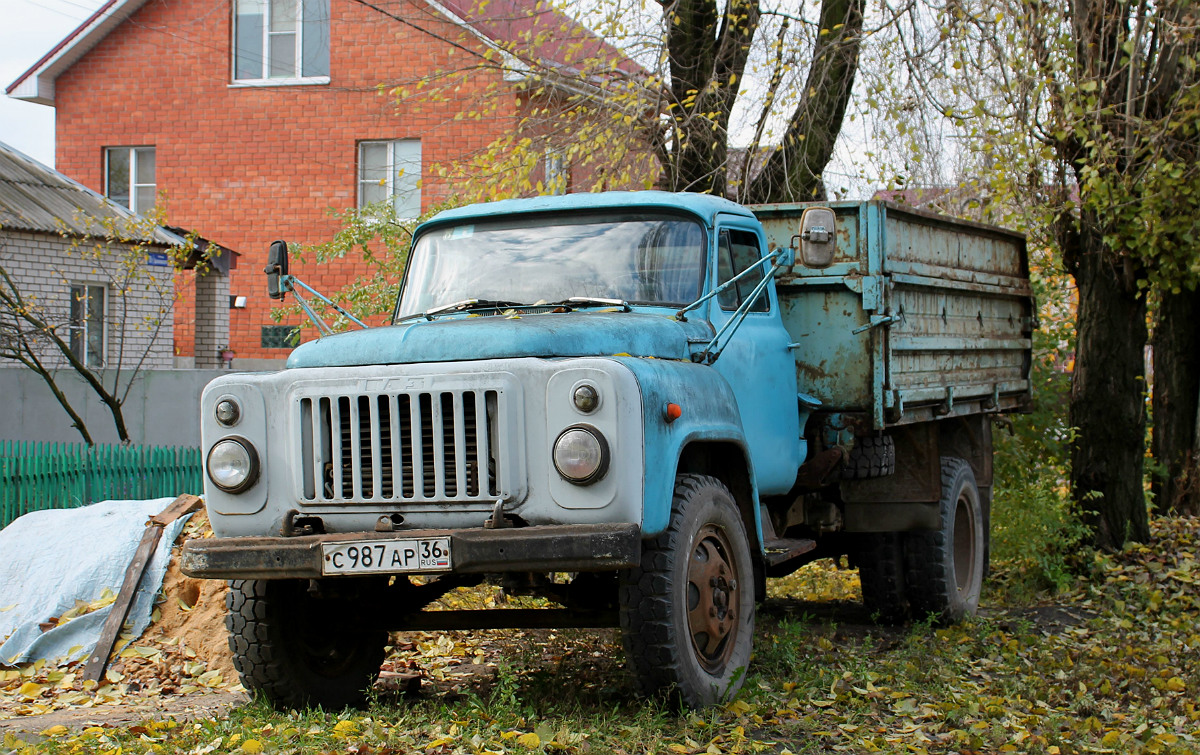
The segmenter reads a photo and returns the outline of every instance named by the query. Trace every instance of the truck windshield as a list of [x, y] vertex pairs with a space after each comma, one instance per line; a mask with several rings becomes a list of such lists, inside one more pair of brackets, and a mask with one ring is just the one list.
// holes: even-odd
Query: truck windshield
[[635, 304], [684, 305], [699, 297], [704, 274], [705, 236], [700, 223], [676, 216], [636, 214], [526, 217], [484, 220], [433, 229], [419, 236], [413, 249], [403, 294], [396, 313], [398, 318], [469, 299], [517, 302], [528, 305], [565, 301], [573, 297], [616, 299]]

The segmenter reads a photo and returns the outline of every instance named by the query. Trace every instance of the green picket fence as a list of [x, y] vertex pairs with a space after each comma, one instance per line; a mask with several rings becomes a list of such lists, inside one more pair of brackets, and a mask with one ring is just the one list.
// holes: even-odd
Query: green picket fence
[[202, 492], [202, 462], [199, 448], [98, 446], [92, 447], [82, 444], [0, 441], [0, 529], [21, 515], [36, 510], [77, 507], [102, 500], [147, 499]]

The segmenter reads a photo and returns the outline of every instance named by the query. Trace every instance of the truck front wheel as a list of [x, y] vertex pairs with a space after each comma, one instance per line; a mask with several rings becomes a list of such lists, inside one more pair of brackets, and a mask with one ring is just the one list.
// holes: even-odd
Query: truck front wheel
[[988, 537], [980, 494], [969, 462], [957, 457], [942, 457], [941, 464], [940, 528], [934, 531], [910, 533], [906, 536], [904, 546], [906, 564], [905, 586], [915, 619], [933, 615], [939, 622], [952, 623], [974, 614], [978, 607], [985, 566], [985, 555]]
[[730, 698], [743, 683], [750, 657], [754, 624], [754, 582], [748, 538], [733, 497], [723, 483], [712, 477], [690, 474], [677, 476], [668, 529], [643, 544], [641, 566], [622, 573], [620, 595], [620, 615], [624, 644], [631, 667], [646, 693], [666, 691], [691, 708], [705, 707]]
[[331, 710], [361, 704], [379, 672], [387, 641], [387, 631], [357, 626], [346, 599], [314, 597], [308, 590], [308, 580], [232, 580], [227, 597], [227, 626], [233, 662], [245, 687], [281, 709], [319, 705]]

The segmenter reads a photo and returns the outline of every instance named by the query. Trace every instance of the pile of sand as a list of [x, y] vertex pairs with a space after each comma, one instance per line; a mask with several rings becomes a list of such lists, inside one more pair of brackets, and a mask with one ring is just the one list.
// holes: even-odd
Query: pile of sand
[[226, 681], [235, 682], [238, 677], [233, 665], [225, 624], [225, 602], [228, 586], [224, 580], [204, 580], [187, 577], [180, 571], [179, 560], [181, 545], [189, 539], [212, 536], [206, 515], [203, 511], [195, 513], [188, 523], [172, 551], [172, 558], [164, 579], [161, 602], [157, 604], [158, 617], [146, 630], [139, 642], [172, 640], [182, 649], [188, 649], [195, 653], [195, 660], [206, 665], [209, 671], [219, 671]]

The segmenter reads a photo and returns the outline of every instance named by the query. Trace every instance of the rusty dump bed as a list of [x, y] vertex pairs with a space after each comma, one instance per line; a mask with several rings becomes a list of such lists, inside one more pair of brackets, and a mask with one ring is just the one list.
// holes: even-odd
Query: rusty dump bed
[[[1004, 229], [914, 210], [885, 202], [828, 203], [837, 216], [837, 251], [832, 266], [812, 270], [799, 263], [777, 280], [784, 322], [793, 339], [800, 390], [822, 401], [821, 411], [869, 413], [876, 428], [987, 411], [1020, 411], [1028, 407], [1030, 396], [1031, 333], [1036, 323], [1024, 236]], [[806, 204], [753, 206], [772, 245], [790, 246]]]

